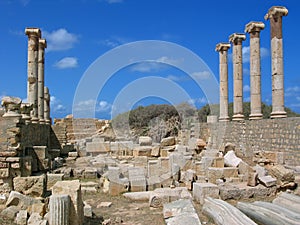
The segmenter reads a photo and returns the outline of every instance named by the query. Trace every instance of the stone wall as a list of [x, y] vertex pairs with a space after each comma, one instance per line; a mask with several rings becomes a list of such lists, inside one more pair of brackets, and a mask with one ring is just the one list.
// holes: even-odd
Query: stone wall
[[294, 118], [274, 119], [254, 120], [250, 121], [230, 122], [221, 122], [208, 124], [206, 123], [201, 123], [200, 126], [199, 137], [209, 142], [210, 146], [214, 148], [223, 148], [226, 143], [230, 142], [236, 145], [238, 155], [244, 159], [251, 158], [258, 152], [267, 152], [280, 153], [282, 156], [282, 161], [287, 165], [295, 166], [300, 164], [300, 117], [292, 117]]
[[78, 119], [68, 118], [65, 118], [61, 119], [55, 119], [52, 128], [57, 138], [61, 144], [65, 144], [70, 143], [74, 144], [75, 140], [83, 139], [85, 138], [89, 138], [94, 135], [100, 132], [103, 128], [108, 122], [107, 120], [89, 119]]

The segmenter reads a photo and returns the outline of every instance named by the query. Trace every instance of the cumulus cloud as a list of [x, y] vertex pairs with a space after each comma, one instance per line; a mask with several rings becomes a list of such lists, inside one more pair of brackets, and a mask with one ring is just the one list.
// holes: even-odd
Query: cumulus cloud
[[243, 88], [243, 92], [250, 92], [250, 86], [248, 85], [244, 85]]
[[51, 111], [58, 113], [62, 113], [66, 111], [66, 107], [61, 103], [61, 101], [54, 96], [51, 96], [50, 99], [50, 107]]
[[77, 103], [77, 104], [73, 106], [73, 110], [77, 112], [77, 113], [81, 113], [87, 111], [104, 112], [108, 112], [111, 110], [112, 106], [111, 104], [106, 101], [103, 100], [99, 101], [98, 101], [91, 99], [83, 101]]
[[62, 59], [54, 64], [55, 67], [61, 69], [74, 68], [78, 66], [78, 59], [74, 57], [66, 57]]
[[58, 51], [67, 50], [73, 48], [75, 43], [79, 42], [78, 35], [70, 33], [65, 29], [64, 28], [60, 28], [60, 29], [52, 31], [53, 32], [43, 31], [43, 34], [47, 40], [47, 51]]
[[110, 38], [99, 41], [99, 44], [103, 45], [110, 48], [114, 48], [123, 44], [130, 42], [130, 41], [124, 38], [115, 36], [114, 36], [110, 37]]
[[192, 77], [197, 80], [205, 80], [209, 79], [211, 75], [209, 71], [202, 71], [200, 72], [196, 72], [192, 73]]
[[142, 63], [137, 63], [132, 66], [131, 71], [136, 72], [148, 73], [158, 71], [163, 69], [164, 67], [165, 69], [165, 65], [160, 63], [154, 62], [140, 62]]

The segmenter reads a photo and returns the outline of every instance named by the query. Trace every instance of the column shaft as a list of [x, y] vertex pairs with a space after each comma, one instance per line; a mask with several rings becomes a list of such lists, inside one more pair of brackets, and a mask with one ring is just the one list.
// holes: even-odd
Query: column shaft
[[46, 45], [47, 45], [45, 39], [40, 39], [39, 41], [39, 45], [38, 70], [38, 116], [40, 124], [46, 123], [45, 122], [44, 117], [44, 65], [45, 57], [44, 57]]
[[219, 69], [220, 89], [220, 114], [219, 121], [229, 121], [228, 110], [228, 49], [230, 48], [230, 44], [228, 43], [219, 43], [216, 47], [216, 51], [220, 52], [219, 53]]
[[31, 119], [32, 123], [38, 123], [38, 44], [40, 36], [41, 38], [41, 33], [39, 29], [37, 28], [26, 28], [25, 32], [28, 37], [28, 68], [27, 75], [28, 73], [27, 92], [27, 98], [29, 103], [33, 105], [33, 108], [31, 112]]
[[70, 196], [68, 195], [52, 195], [50, 196], [49, 209], [50, 209], [49, 213], [50, 217], [49, 221], [50, 225], [69, 225], [70, 209]]
[[242, 41], [246, 39], [245, 34], [239, 34], [235, 33], [230, 36], [230, 40], [233, 44], [233, 74], [234, 86], [234, 90], [233, 115], [234, 113], [233, 118], [232, 120], [237, 121], [244, 120], [243, 109], [243, 74], [242, 53]]
[[260, 31], [264, 28], [264, 24], [261, 22], [251, 22], [246, 25], [245, 32], [246, 32], [250, 33], [250, 79], [251, 97], [250, 95], [251, 101], [251, 112], [249, 118], [251, 120], [257, 119], [261, 119], [263, 118], [261, 105], [261, 70], [260, 47]]
[[44, 115], [45, 123], [49, 125], [51, 124], [50, 113], [50, 96], [48, 87], [45, 86], [44, 89]]
[[286, 16], [288, 14], [288, 10], [285, 7], [275, 6], [270, 8], [264, 19], [270, 19], [271, 31], [271, 41], [272, 63], [272, 109], [271, 118], [283, 118], [287, 117], [284, 107], [284, 82], [283, 59], [283, 52], [282, 29], [282, 16]]

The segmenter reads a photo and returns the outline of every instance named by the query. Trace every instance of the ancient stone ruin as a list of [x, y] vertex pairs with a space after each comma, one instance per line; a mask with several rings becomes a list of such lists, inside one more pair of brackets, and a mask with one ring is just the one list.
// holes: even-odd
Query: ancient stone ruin
[[[54, 119], [53, 126], [50, 117], [50, 97], [49, 90], [44, 84], [44, 67], [46, 42], [38, 28], [26, 28], [25, 32], [28, 37], [28, 71], [27, 96], [28, 102], [24, 103], [17, 97], [3, 97], [2, 102], [5, 112], [1, 111], [0, 122], [0, 223], [31, 224], [69, 225], [98, 224], [211, 224], [300, 224], [300, 118], [286, 118], [284, 107], [282, 31], [282, 17], [288, 14], [287, 8], [275, 6], [270, 8], [265, 18], [271, 21], [272, 70], [272, 119], [262, 119], [261, 96], [260, 47], [260, 32], [266, 26], [261, 22], [248, 22], [244, 31], [250, 34], [251, 120], [244, 120], [243, 109], [243, 94], [242, 43], [246, 38], [245, 34], [235, 33], [229, 36], [230, 43], [218, 43], [215, 50], [219, 52], [220, 86], [220, 111], [219, 120], [214, 116], [209, 117], [207, 123], [200, 123], [194, 118], [189, 118], [189, 122], [183, 121], [178, 136], [165, 137], [157, 142], [151, 136], [141, 136], [136, 139], [116, 136], [113, 132], [110, 121], [88, 118], [77, 119], [71, 116], [61, 119]], [[234, 108], [233, 121], [229, 121], [228, 108], [228, 52], [231, 47], [233, 52]]]

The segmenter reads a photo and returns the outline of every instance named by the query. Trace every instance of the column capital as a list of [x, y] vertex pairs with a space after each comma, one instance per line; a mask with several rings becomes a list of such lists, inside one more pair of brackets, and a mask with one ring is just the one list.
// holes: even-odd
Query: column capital
[[247, 25], [246, 23], [245, 30], [246, 33], [259, 32], [265, 28], [265, 24], [262, 22], [258, 22], [253, 21], [249, 22]]
[[218, 43], [216, 46], [215, 51], [221, 52], [219, 51], [226, 51], [231, 47], [230, 43]]
[[39, 47], [43, 49], [47, 48], [47, 43], [46, 39], [39, 39]]
[[267, 20], [273, 18], [277, 18], [279, 17], [286, 16], [288, 15], [288, 11], [286, 7], [280, 6], [274, 6], [270, 8], [268, 12], [265, 16], [264, 19]]
[[241, 42], [245, 40], [246, 40], [246, 35], [243, 33], [234, 33], [230, 35], [229, 38], [229, 42], [233, 43], [235, 45], [243, 43]]
[[25, 34], [30, 37], [33, 36], [35, 36], [39, 38], [41, 37], [41, 30], [38, 28], [26, 28], [25, 30]]

